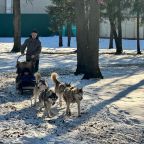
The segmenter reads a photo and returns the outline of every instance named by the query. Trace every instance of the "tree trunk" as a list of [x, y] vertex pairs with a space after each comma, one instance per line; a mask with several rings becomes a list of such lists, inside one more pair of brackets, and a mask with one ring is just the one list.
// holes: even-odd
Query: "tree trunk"
[[122, 49], [122, 30], [121, 21], [122, 23], [121, 16], [122, 18], [121, 13], [121, 4], [120, 0], [118, 2], [118, 41], [119, 45], [116, 50], [116, 54], [122, 54], [123, 50]]
[[119, 45], [119, 41], [118, 36], [115, 25], [112, 19], [110, 17], [109, 19], [112, 30], [115, 42], [116, 46], [116, 52], [118, 55], [117, 51], [118, 53]]
[[59, 31], [59, 47], [62, 47], [63, 45], [63, 44], [62, 31], [62, 26]]
[[86, 53], [87, 45], [87, 26], [85, 12], [85, 5], [84, 0], [77, 0], [75, 1], [76, 9], [76, 24], [77, 32], [76, 36], [77, 42], [77, 68], [75, 74], [75, 75], [82, 74], [85, 72], [86, 68], [86, 61], [87, 59], [85, 53]]
[[13, 52], [19, 52], [20, 51], [21, 43], [21, 17], [20, 4], [20, 0], [13, 0], [13, 16], [14, 14], [13, 19], [14, 34], [14, 45], [12, 50], [10, 51]]
[[112, 49], [113, 47], [113, 32], [111, 27], [110, 29], [110, 38], [109, 45], [109, 49]]
[[68, 42], [67, 46], [70, 47], [71, 39], [71, 35], [72, 27], [71, 23], [68, 23], [67, 26], [67, 30]]
[[90, 3], [89, 15], [89, 20], [88, 25], [89, 23], [88, 36], [88, 47], [86, 55], [87, 60], [86, 65], [86, 70], [84, 74], [84, 79], [95, 78], [103, 78], [103, 77], [100, 71], [99, 66], [99, 25], [100, 11], [99, 6], [96, 0], [92, 0], [88, 2]]
[[139, 31], [139, 22], [140, 16], [139, 15], [139, 11], [137, 11], [137, 54], [141, 54], [140, 48], [140, 44]]

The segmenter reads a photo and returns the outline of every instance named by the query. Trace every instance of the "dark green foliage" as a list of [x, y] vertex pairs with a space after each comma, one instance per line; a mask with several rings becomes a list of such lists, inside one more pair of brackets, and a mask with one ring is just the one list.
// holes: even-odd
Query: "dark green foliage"
[[75, 12], [74, 1], [72, 0], [51, 0], [53, 5], [48, 6], [46, 7], [46, 11], [48, 14], [50, 18], [50, 24], [51, 24], [49, 28], [51, 31], [56, 32], [62, 31], [61, 30], [63, 26], [68, 24], [71, 23], [69, 24], [74, 24], [75, 22]]

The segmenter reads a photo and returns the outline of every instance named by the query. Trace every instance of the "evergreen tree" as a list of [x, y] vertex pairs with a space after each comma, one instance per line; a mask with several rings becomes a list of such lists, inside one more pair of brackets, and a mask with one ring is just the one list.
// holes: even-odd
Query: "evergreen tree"
[[74, 25], [75, 21], [75, 12], [74, 1], [72, 0], [51, 0], [53, 5], [49, 6], [46, 7], [46, 11], [47, 11], [50, 18], [50, 27], [53, 32], [58, 32], [59, 34], [59, 46], [62, 46], [62, 34], [63, 26], [67, 26], [68, 42], [68, 46], [70, 46], [71, 32], [71, 27], [73, 23]]

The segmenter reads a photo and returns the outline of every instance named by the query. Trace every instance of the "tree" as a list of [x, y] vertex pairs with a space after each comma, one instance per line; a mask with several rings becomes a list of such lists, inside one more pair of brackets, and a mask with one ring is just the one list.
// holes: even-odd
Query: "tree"
[[71, 34], [71, 28], [72, 24], [76, 23], [75, 22], [75, 18], [74, 1], [72, 0], [51, 0], [53, 4], [54, 5], [48, 6], [47, 5], [46, 10], [50, 18], [50, 22], [52, 30], [52, 31], [60, 33], [59, 34], [59, 46], [62, 46], [62, 34], [63, 26], [67, 26], [68, 42], [68, 46], [70, 46]]
[[[77, 20], [76, 18], [77, 30], [77, 58], [78, 62], [77, 63], [77, 67], [76, 74], [83, 73], [84, 75], [83, 79], [96, 78], [103, 78], [99, 68], [99, 17], [100, 19], [99, 10], [99, 5], [97, 1], [95, 0], [88, 1], [88, 0], [84, 2], [83, 0], [78, 0], [80, 1], [76, 1], [76, 6], [77, 6], [76, 10]], [[85, 41], [84, 42], [84, 43], [81, 42]]]
[[[20, 51], [21, 43], [21, 13], [20, 0], [13, 0], [13, 21], [14, 35], [14, 45], [11, 51], [12, 52], [18, 52]], [[27, 4], [29, 1], [32, 5], [32, 0], [26, 0]]]
[[[139, 32], [140, 18], [140, 13], [138, 9], [137, 12], [137, 54], [141, 54], [140, 47], [140, 39]], [[136, 2], [139, 3], [139, 1]]]
[[85, 73], [86, 68], [86, 64], [87, 60], [86, 55], [85, 55], [88, 43], [87, 40], [87, 34], [88, 36], [87, 29], [88, 31], [87, 27], [87, 23], [86, 12], [85, 8], [86, 2], [85, 4], [84, 0], [77, 0], [75, 1], [76, 13], [76, 28], [77, 32], [76, 36], [77, 42], [77, 68], [75, 74], [76, 75]]
[[20, 4], [20, 0], [13, 0], [13, 20], [14, 34], [14, 45], [12, 50], [10, 51], [13, 52], [19, 52], [20, 51], [21, 41], [21, 15]]
[[60, 5], [47, 6], [46, 8], [46, 12], [48, 13], [50, 21], [50, 30], [54, 32], [55, 33], [57, 33], [58, 31], [59, 37], [59, 47], [63, 46], [63, 43], [62, 34], [64, 22], [64, 18], [62, 14], [63, 14], [63, 10], [61, 5], [59, 4]]
[[110, 38], [109, 45], [109, 49], [112, 49], [113, 47], [113, 32], [111, 26], [110, 28]]
[[71, 40], [72, 28], [72, 24], [71, 23], [67, 23], [67, 31], [68, 41], [67, 46], [70, 47]]
[[64, 14], [65, 16], [65, 25], [67, 25], [67, 31], [68, 41], [67, 46], [70, 47], [71, 40], [72, 30], [72, 24], [75, 24], [75, 17], [76, 19], [75, 12], [75, 5], [74, 0], [66, 0], [65, 3], [65, 8], [64, 8], [66, 13]]
[[[103, 78], [103, 77], [100, 71], [99, 66], [99, 26], [100, 16], [100, 12], [99, 5], [96, 0], [91, 0], [90, 3], [89, 20], [88, 38], [88, 47], [86, 56], [87, 58], [86, 68], [86, 72], [84, 74], [84, 78], [88, 79], [91, 78]], [[95, 13], [95, 17], [94, 15]]]
[[141, 54], [140, 45], [140, 36], [139, 31], [140, 21], [141, 17], [143, 20], [144, 14], [144, 10], [143, 12], [144, 6], [144, 1], [142, 0], [131, 0], [132, 4], [133, 4], [131, 12], [132, 15], [136, 15], [137, 23], [137, 54]]
[[110, 34], [110, 42], [109, 47], [111, 47], [113, 41], [112, 38], [112, 33], [114, 38], [115, 39], [116, 49], [116, 54], [121, 54], [123, 50], [122, 47], [122, 28], [121, 24], [122, 22], [125, 18], [125, 10], [126, 12], [128, 7], [129, 9], [130, 5], [130, 0], [107, 0], [105, 1], [105, 5], [103, 5], [101, 9], [102, 17], [108, 17], [108, 18], [110, 22], [111, 33]]
[[[121, 48], [119, 44], [119, 40], [117, 30], [117, 23], [118, 7], [118, 3], [117, 1], [119, 0], [106, 0], [105, 3], [105, 5], [102, 5], [101, 10], [101, 16], [105, 18], [108, 18], [110, 23], [111, 32], [110, 33], [110, 42], [109, 47], [111, 47], [112, 41], [113, 39], [112, 38], [114, 37], [115, 42], [116, 46], [116, 54], [119, 50], [120, 53], [121, 49]], [[113, 36], [112, 35], [113, 33]]]
[[118, 23], [118, 36], [119, 46], [116, 51], [116, 54], [121, 54], [123, 50], [122, 47], [122, 0], [118, 0], [117, 5], [118, 3], [118, 10], [117, 11], [118, 15], [117, 19]]

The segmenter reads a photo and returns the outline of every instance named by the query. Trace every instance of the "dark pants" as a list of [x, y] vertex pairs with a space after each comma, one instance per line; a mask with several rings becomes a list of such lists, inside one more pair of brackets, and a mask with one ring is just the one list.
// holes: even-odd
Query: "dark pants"
[[[33, 71], [34, 73], [38, 71], [39, 67], [39, 59], [35, 59], [37, 60], [34, 60], [34, 67]], [[26, 61], [28, 61], [26, 62], [33, 61], [32, 59], [28, 57], [27, 59], [26, 57]]]
[[35, 66], [34, 71], [37, 72], [39, 68], [39, 59], [35, 61]]

